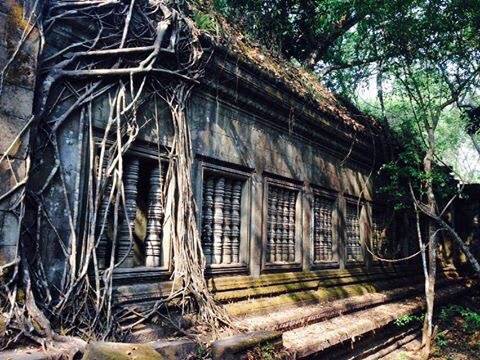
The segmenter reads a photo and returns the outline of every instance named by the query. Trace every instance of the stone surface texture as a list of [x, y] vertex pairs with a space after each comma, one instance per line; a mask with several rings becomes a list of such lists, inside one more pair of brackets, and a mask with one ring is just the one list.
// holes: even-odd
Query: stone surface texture
[[[31, 25], [28, 20], [33, 1], [3, 0], [0, 9], [0, 70], [5, 69], [3, 83], [0, 87], [0, 157], [7, 156], [0, 166], [0, 197], [15, 188], [27, 176], [28, 166], [28, 152], [29, 132], [25, 130], [24, 135], [17, 139], [18, 135], [29, 121], [32, 115], [39, 40], [35, 27], [30, 31]], [[11, 261], [15, 258], [17, 250], [16, 244], [19, 236], [18, 209], [19, 191], [15, 191], [9, 196], [0, 201], [0, 265]], [[28, 33], [25, 42], [19, 42], [24, 32]], [[13, 56], [19, 46], [21, 44], [20, 50]]]

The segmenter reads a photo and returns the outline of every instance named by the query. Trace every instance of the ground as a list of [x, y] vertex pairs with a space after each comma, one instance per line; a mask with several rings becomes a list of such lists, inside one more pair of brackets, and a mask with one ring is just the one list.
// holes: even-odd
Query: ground
[[[455, 301], [440, 307], [437, 316], [437, 331], [430, 359], [439, 360], [469, 360], [480, 359], [480, 288], [477, 287], [471, 296], [459, 299]], [[416, 349], [420, 344], [420, 340], [415, 340], [386, 357], [385, 360], [398, 360], [417, 359]]]

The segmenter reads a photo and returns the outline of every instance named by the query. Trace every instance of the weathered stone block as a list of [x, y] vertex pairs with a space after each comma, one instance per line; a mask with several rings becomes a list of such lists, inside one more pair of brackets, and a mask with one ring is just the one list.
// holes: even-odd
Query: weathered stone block
[[18, 220], [16, 216], [12, 212], [0, 210], [0, 226], [1, 224], [0, 231], [0, 245], [7, 246], [14, 246], [17, 241], [19, 233], [18, 226]]
[[6, 46], [7, 30], [7, 17], [6, 13], [1, 11], [2, 10], [0, 6], [0, 45]]
[[4, 113], [18, 117], [26, 119], [30, 117], [32, 113], [33, 97], [33, 91], [25, 89], [25, 88], [15, 85], [5, 83], [2, 94], [0, 98], [0, 108]]
[[161, 360], [168, 359], [160, 354], [159, 352], [155, 351], [153, 347], [143, 344], [130, 344], [107, 342], [96, 342], [88, 344], [83, 357], [82, 360], [134, 360], [132, 359], [141, 360]]
[[178, 339], [180, 340], [168, 341], [157, 341], [149, 344], [158, 352], [163, 355], [167, 359], [185, 359], [190, 358], [196, 353], [197, 345], [195, 342], [189, 339]]
[[282, 333], [274, 331], [257, 331], [249, 333], [238, 335], [223, 339], [218, 340], [212, 343], [211, 348], [213, 359], [238, 359], [240, 354], [251, 348], [263, 343], [277, 343], [281, 341]]
[[[0, 109], [0, 154], [5, 154], [7, 150], [12, 144], [28, 120], [9, 115], [5, 114]], [[25, 159], [26, 153], [28, 146], [28, 131], [26, 131], [24, 135], [15, 144], [10, 150], [8, 154], [10, 157], [14, 157], [18, 159]], [[1, 184], [0, 187], [1, 190]]]
[[[17, 184], [22, 181], [26, 175], [26, 165], [24, 160], [12, 159], [11, 158], [8, 162], [6, 158], [0, 165], [0, 196], [1, 196], [12, 190]], [[12, 192], [11, 194], [0, 202], [0, 210], [5, 210], [10, 208], [18, 199], [19, 194]]]
[[[0, 266], [8, 263], [13, 261], [14, 260], [16, 256], [17, 248], [16, 246], [4, 246], [0, 245]], [[1, 233], [0, 236], [2, 235]]]

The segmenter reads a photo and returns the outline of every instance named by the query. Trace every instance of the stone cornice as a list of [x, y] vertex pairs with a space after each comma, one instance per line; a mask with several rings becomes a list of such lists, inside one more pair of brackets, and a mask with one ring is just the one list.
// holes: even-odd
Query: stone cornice
[[358, 132], [351, 126], [327, 111], [323, 111], [319, 106], [312, 101], [304, 98], [295, 92], [279, 79], [272, 76], [256, 66], [240, 59], [238, 56], [223, 48], [216, 48], [215, 53], [208, 66], [206, 75], [202, 82], [201, 91], [209, 93], [243, 110], [253, 113], [259, 122], [263, 122], [278, 129], [288, 132], [289, 136], [297, 136], [314, 144], [333, 156], [342, 160], [346, 157], [351, 161], [364, 168], [372, 166], [379, 154], [375, 149], [379, 147], [380, 141], [377, 130]]

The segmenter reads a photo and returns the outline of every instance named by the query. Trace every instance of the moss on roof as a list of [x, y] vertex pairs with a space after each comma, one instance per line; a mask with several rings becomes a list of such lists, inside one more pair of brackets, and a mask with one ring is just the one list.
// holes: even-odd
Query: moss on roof
[[246, 36], [242, 32], [236, 25], [231, 23], [223, 16], [216, 11], [210, 0], [197, 0], [193, 5], [192, 11], [194, 20], [199, 28], [211, 37], [216, 44], [224, 47], [236, 55], [240, 59], [254, 65], [269, 75], [278, 79], [294, 92], [324, 112], [342, 120], [346, 124], [351, 126], [359, 132], [369, 128], [379, 129], [380, 125], [376, 119], [363, 113], [346, 99], [341, 98], [326, 88], [315, 73], [300, 66], [296, 66], [279, 54], [267, 49]]

